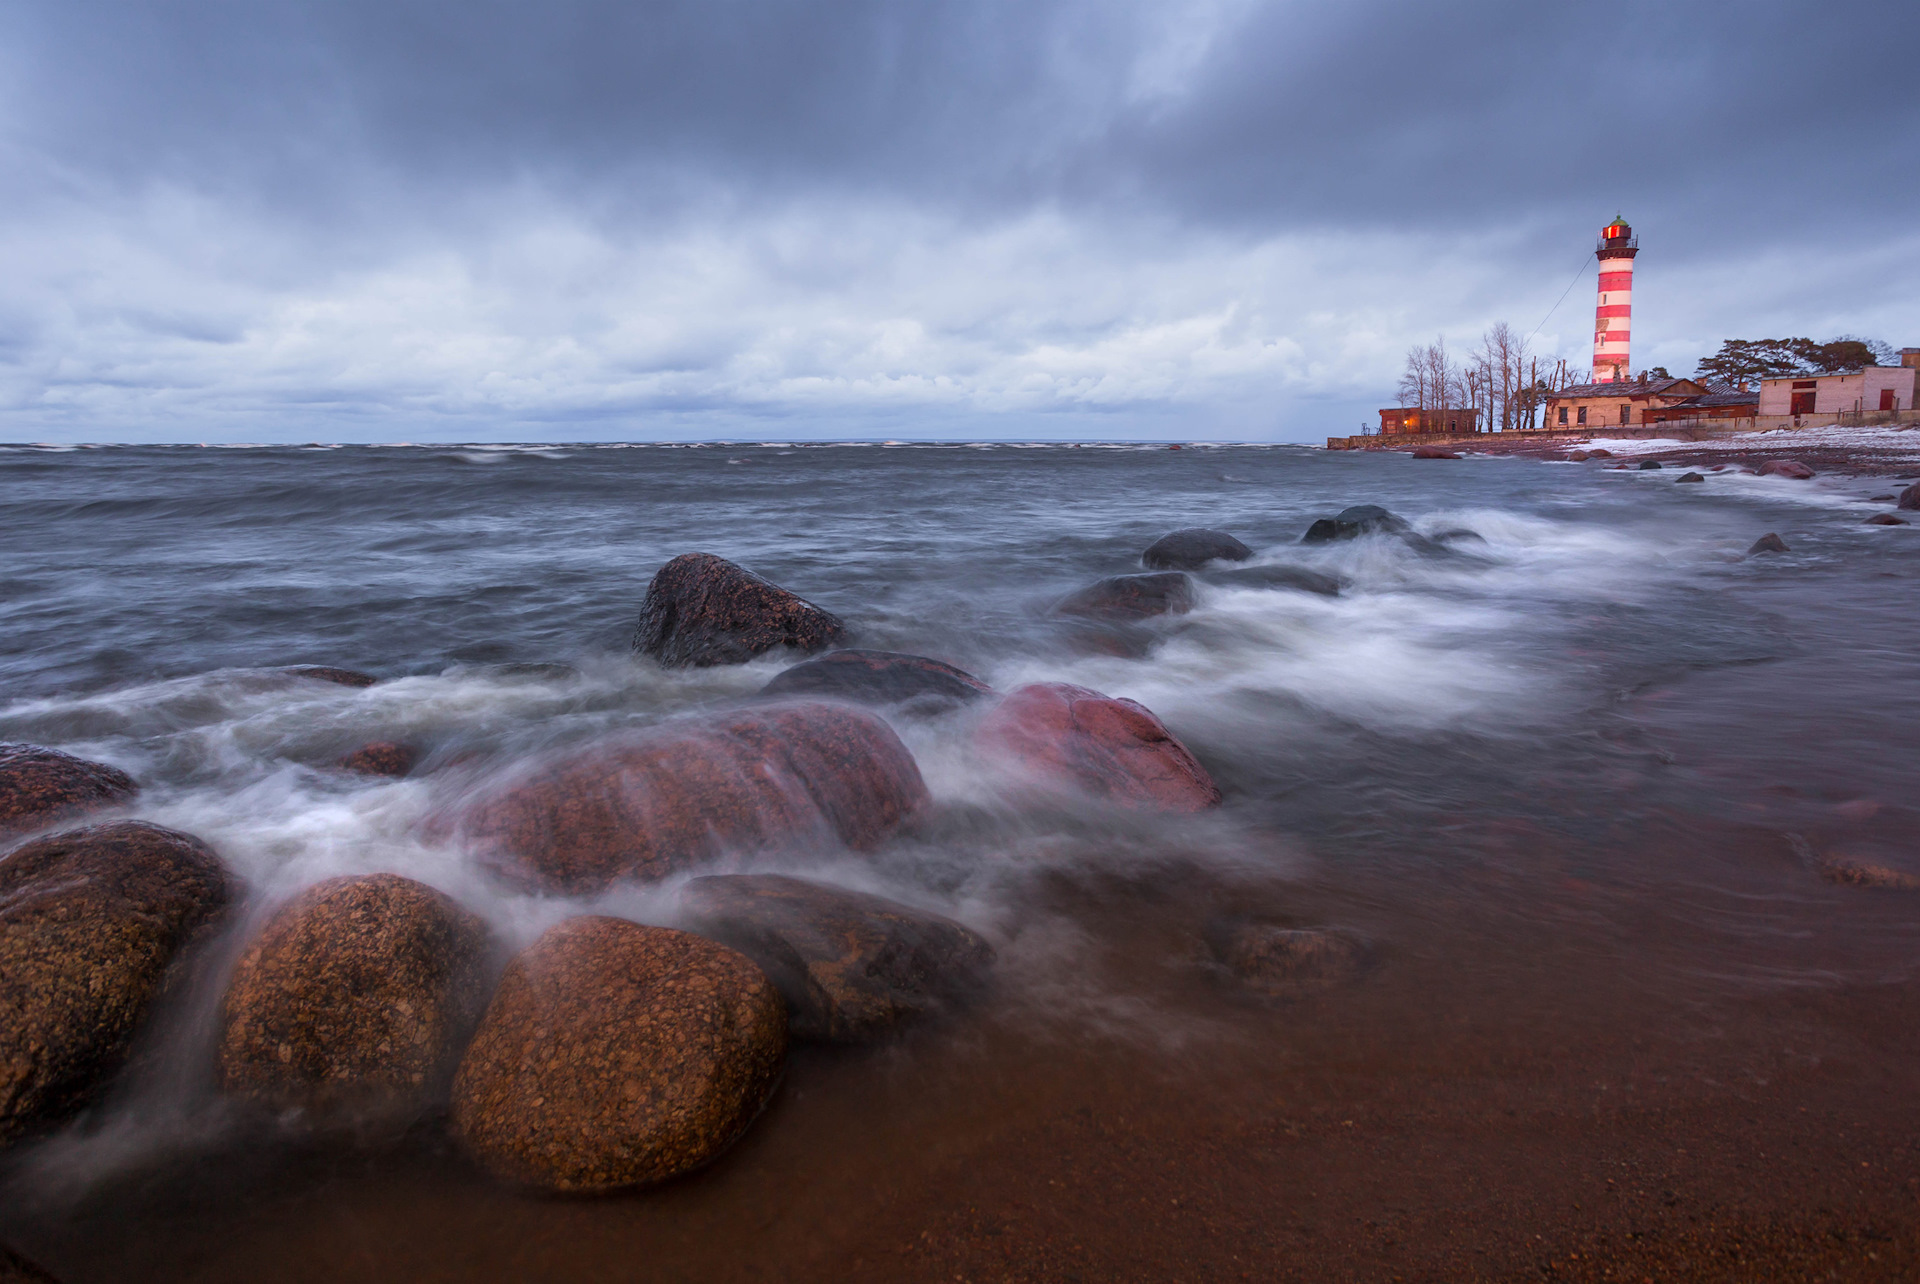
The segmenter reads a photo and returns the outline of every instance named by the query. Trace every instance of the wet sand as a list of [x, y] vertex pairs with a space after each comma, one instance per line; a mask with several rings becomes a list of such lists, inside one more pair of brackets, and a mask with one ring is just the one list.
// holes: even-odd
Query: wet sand
[[[1450, 842], [1483, 860], [1411, 887], [1405, 870], [1278, 886], [1220, 882], [1194, 866], [1056, 883], [1045, 898], [1095, 936], [1088, 979], [1103, 993], [1132, 995], [1102, 1030], [1022, 1004], [979, 1011], [882, 1049], [802, 1052], [762, 1125], [713, 1168], [661, 1190], [587, 1201], [525, 1196], [486, 1183], [429, 1133], [375, 1154], [259, 1143], [125, 1175], [49, 1226], [15, 1202], [0, 1230], [77, 1281], [1292, 1279], [1912, 1279], [1920, 1268], [1920, 986], [1900, 978], [1917, 942], [1912, 896], [1822, 884], [1772, 830], [1680, 815], [1631, 827], [1638, 856], [1545, 845], [1529, 823], [1470, 822]], [[1275, 1001], [1247, 997], [1194, 961], [1195, 927], [1222, 907], [1358, 925], [1390, 944], [1375, 970], [1348, 983]], [[1718, 967], [1744, 971], [1751, 997], [1730, 993]]]

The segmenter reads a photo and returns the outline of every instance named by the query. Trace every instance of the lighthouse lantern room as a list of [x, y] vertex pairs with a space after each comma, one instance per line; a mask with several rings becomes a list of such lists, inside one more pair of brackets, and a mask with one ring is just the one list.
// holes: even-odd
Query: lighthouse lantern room
[[1617, 216], [1600, 233], [1596, 254], [1599, 264], [1592, 376], [1593, 383], [1611, 382], [1628, 378], [1633, 265], [1639, 249], [1637, 238], [1625, 220]]

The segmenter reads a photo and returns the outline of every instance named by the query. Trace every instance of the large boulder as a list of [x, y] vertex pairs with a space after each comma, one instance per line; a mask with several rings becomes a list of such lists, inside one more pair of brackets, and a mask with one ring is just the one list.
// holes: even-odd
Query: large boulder
[[1334, 517], [1315, 520], [1303, 538], [1303, 543], [1320, 543], [1353, 539], [1372, 534], [1409, 535], [1413, 528], [1403, 519], [1376, 504], [1352, 505]]
[[1903, 510], [1920, 510], [1920, 481], [1907, 487], [1899, 493], [1896, 507]]
[[431, 887], [395, 874], [335, 878], [309, 888], [278, 909], [238, 961], [221, 1007], [217, 1070], [224, 1090], [279, 1110], [299, 1109], [315, 1117], [405, 1117], [420, 1114], [442, 1097], [484, 1001], [490, 937], [485, 923]]
[[927, 801], [927, 791], [913, 757], [888, 725], [873, 714], [841, 704], [799, 702], [665, 724], [574, 751], [521, 771], [468, 805], [454, 825], [486, 864], [521, 886], [571, 893], [595, 892], [620, 879], [655, 879], [726, 853], [832, 846], [871, 849]]
[[198, 839], [145, 822], [124, 821], [48, 835], [19, 846], [0, 859], [0, 1146], [83, 1105], [122, 1064], [137, 1028], [160, 993], [174, 958], [234, 897], [236, 886], [213, 852]]
[[1212, 561], [1242, 562], [1252, 558], [1252, 550], [1236, 538], [1224, 532], [1203, 528], [1186, 528], [1165, 535], [1148, 547], [1142, 555], [1142, 563], [1151, 570], [1200, 570]]
[[979, 986], [995, 955], [983, 939], [960, 923], [883, 898], [780, 875], [722, 875], [693, 879], [682, 892], [682, 909], [693, 928], [742, 952], [765, 971], [787, 1001], [792, 1034], [805, 1039], [854, 1042], [875, 1038], [903, 1021], [958, 1000]]
[[1022, 778], [1073, 788], [1126, 808], [1192, 812], [1218, 805], [1222, 795], [1204, 768], [1149, 710], [1134, 701], [1111, 698], [1089, 689], [1062, 683], [1042, 683], [1018, 688], [987, 713], [975, 732], [980, 750]]
[[992, 687], [956, 667], [922, 656], [875, 650], [837, 650], [799, 664], [780, 673], [761, 690], [764, 696], [827, 697], [880, 705], [908, 705], [929, 711], [950, 709], [992, 694]]
[[1872, 516], [1866, 519], [1864, 524], [1869, 524], [1883, 526], [1907, 526], [1908, 522], [1892, 514], [1883, 513]]
[[453, 1128], [483, 1166], [506, 1180], [562, 1191], [598, 1191], [664, 1180], [703, 1165], [731, 1145], [761, 1111], [777, 1082], [786, 1051], [787, 1015], [779, 993], [760, 968], [732, 949], [688, 933], [603, 916], [572, 918], [551, 929], [509, 965], [458, 1070], [453, 1092]]
[[842, 643], [848, 632], [840, 618], [716, 555], [697, 553], [678, 556], [661, 567], [647, 588], [632, 648], [670, 667], [698, 667], [742, 663], [782, 646], [813, 653]]
[[1769, 532], [1754, 542], [1747, 551], [1747, 555], [1751, 556], [1761, 553], [1783, 553], [1791, 551], [1789, 545], [1776, 533]]
[[1077, 591], [1055, 605], [1056, 614], [1120, 621], [1138, 620], [1164, 614], [1185, 614], [1193, 609], [1194, 597], [1190, 578], [1182, 572], [1169, 571], [1109, 577]]
[[138, 791], [138, 786], [124, 771], [49, 748], [29, 744], [0, 742], [0, 841], [129, 801]]
[[1760, 476], [1777, 476], [1792, 479], [1804, 480], [1813, 478], [1816, 474], [1809, 466], [1798, 460], [1787, 459], [1769, 461], [1759, 469]]
[[1259, 565], [1209, 572], [1205, 577], [1207, 582], [1236, 588], [1291, 589], [1327, 596], [1339, 596], [1342, 584], [1334, 577], [1300, 567], [1281, 565]]

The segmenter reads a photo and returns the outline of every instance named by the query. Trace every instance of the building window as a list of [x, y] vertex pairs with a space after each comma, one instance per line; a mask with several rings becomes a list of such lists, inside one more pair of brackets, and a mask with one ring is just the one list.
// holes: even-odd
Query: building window
[[1619, 424], [1624, 425], [1629, 424], [1630, 418], [1630, 404], [1624, 404], [1619, 407]]
[[1583, 426], [1587, 424], [1587, 407], [1582, 406], [1577, 409], [1577, 424]]
[[1568, 421], [1568, 410], [1565, 406], [1558, 408], [1558, 425], [1565, 426]]

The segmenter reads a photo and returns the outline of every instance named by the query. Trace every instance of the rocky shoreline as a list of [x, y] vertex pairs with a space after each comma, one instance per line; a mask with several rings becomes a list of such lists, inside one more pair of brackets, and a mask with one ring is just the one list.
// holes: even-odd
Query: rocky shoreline
[[[137, 820], [140, 784], [118, 769], [43, 746], [0, 746], [0, 822], [14, 845], [0, 857], [0, 1148], [52, 1137], [110, 1089], [163, 996], [189, 984], [212, 939], [244, 930], [220, 981], [211, 1080], [232, 1104], [338, 1144], [426, 1124], [444, 1128], [478, 1166], [515, 1187], [589, 1193], [664, 1182], [711, 1162], [752, 1126], [779, 1084], [789, 1042], [868, 1043], [989, 993], [996, 950], [985, 936], [957, 920], [871, 894], [781, 874], [706, 872], [680, 888], [682, 930], [588, 912], [565, 918], [519, 951], [454, 897], [415, 879], [384, 873], [326, 879], [277, 904], [257, 904], [217, 852], [196, 837]], [[422, 831], [507, 888], [566, 901], [676, 879], [765, 851], [872, 852], [917, 830], [934, 806], [913, 755], [884, 717], [953, 719], [1012, 795], [1071, 799], [1124, 812], [1200, 813], [1220, 805], [1223, 793], [1193, 754], [1142, 704], [1056, 681], [1003, 691], [932, 657], [834, 647], [855, 638], [848, 624], [724, 559], [701, 553], [672, 559], [650, 583], [634, 653], [666, 667], [735, 664], [777, 650], [797, 658], [755, 699], [532, 760], [438, 762], [405, 742], [372, 741], [334, 764], [343, 773], [424, 780], [444, 794]], [[1239, 568], [1252, 551], [1222, 531], [1178, 530], [1143, 553], [1144, 572], [1108, 577], [1053, 606], [1071, 645], [1123, 651], [1142, 620], [1189, 611], [1200, 579], [1271, 591], [1339, 594], [1337, 582], [1298, 567]], [[1353, 975], [1365, 948], [1342, 930], [1228, 924], [1215, 935], [1212, 967], [1264, 995]], [[1315, 523], [1305, 542], [1385, 535], [1446, 555], [1387, 511], [1363, 506]], [[286, 676], [362, 688], [378, 679], [352, 670], [305, 666]]]

